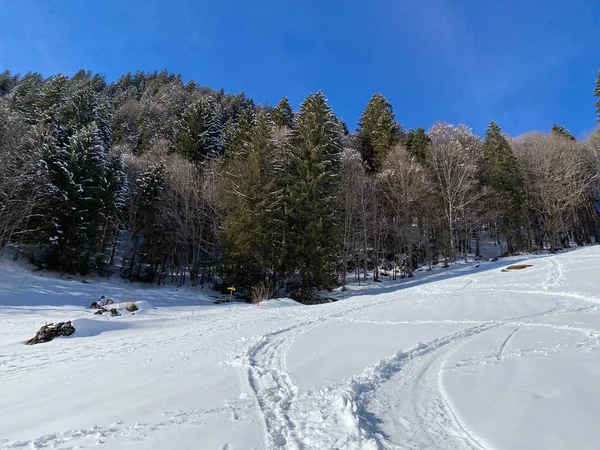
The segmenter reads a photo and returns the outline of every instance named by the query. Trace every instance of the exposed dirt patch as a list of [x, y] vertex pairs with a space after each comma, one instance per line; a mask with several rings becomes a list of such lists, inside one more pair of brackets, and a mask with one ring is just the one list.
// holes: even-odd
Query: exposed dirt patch
[[532, 267], [532, 265], [526, 264], [521, 264], [517, 265], [512, 265], [505, 268], [500, 271], [502, 272], [506, 272], [516, 270], [522, 270], [527, 268]]

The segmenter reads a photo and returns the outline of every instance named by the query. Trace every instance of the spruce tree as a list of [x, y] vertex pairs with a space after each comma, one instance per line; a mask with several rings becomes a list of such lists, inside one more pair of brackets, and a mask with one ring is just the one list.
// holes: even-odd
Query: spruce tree
[[41, 207], [50, 219], [39, 225], [45, 231], [38, 236], [42, 243], [50, 242], [45, 255], [45, 262], [60, 270], [85, 273], [94, 269], [93, 259], [103, 251], [104, 236], [112, 200], [118, 193], [107, 193], [111, 188], [120, 189], [107, 183], [109, 177], [108, 168], [111, 129], [109, 125], [110, 115], [101, 89], [94, 86], [101, 81], [82, 71], [70, 81], [61, 76], [54, 77], [45, 85], [38, 96], [38, 113], [44, 128], [50, 130], [44, 139], [42, 156], [47, 172], [45, 189], [48, 193], [48, 202]]
[[551, 129], [551, 133], [556, 136], [568, 139], [569, 140], [575, 141], [576, 140], [575, 136], [564, 127], [556, 124], [553, 124]]
[[414, 156], [417, 160], [421, 164], [425, 163], [426, 159], [427, 151], [427, 146], [429, 145], [430, 139], [422, 125], [416, 129], [410, 129], [406, 134], [403, 140], [405, 146], [410, 155]]
[[20, 79], [12, 89], [10, 96], [10, 100], [14, 108], [25, 116], [27, 121], [33, 126], [39, 119], [39, 111], [37, 105], [41, 89], [43, 85], [43, 79], [41, 75], [36, 73], [28, 73]]
[[245, 148], [250, 140], [254, 124], [255, 114], [254, 109], [248, 108], [239, 115], [237, 122], [231, 120], [225, 125], [223, 133], [224, 149], [224, 157], [229, 158], [242, 156], [245, 152]]
[[303, 103], [297, 116], [292, 133], [288, 169], [290, 178], [287, 190], [287, 254], [301, 275], [301, 297], [305, 299], [311, 296], [314, 290], [332, 286], [336, 278], [336, 263], [338, 259], [339, 244], [338, 219], [337, 215], [338, 205], [339, 168], [341, 147], [341, 131], [335, 117], [322, 93], [310, 94]]
[[45, 263], [51, 266], [62, 270], [73, 271], [77, 270], [76, 264], [66, 267], [61, 266], [63, 261], [71, 261], [75, 255], [69, 254], [72, 235], [71, 228], [77, 211], [74, 197], [80, 188], [75, 179], [71, 162], [71, 157], [68, 137], [65, 129], [54, 123], [51, 127], [51, 132], [44, 140], [42, 154], [42, 159], [46, 169], [46, 177], [47, 181], [44, 187], [46, 202], [40, 208], [37, 215], [46, 219], [37, 224], [43, 231], [34, 237], [43, 245], [44, 241], [48, 244], [42, 248], [47, 249], [47, 253], [44, 257]]
[[103, 232], [107, 222], [110, 210], [114, 207], [114, 200], [123, 185], [110, 185], [106, 182], [110, 177], [108, 170], [108, 149], [104, 146], [97, 125], [93, 123], [75, 131], [71, 137], [66, 138], [64, 129], [56, 127], [55, 131], [45, 144], [43, 159], [48, 169], [48, 182], [47, 189], [51, 200], [48, 205], [52, 220], [47, 222], [47, 234], [51, 243], [47, 257], [48, 261], [58, 269], [86, 273], [93, 269], [92, 258], [102, 250]]
[[187, 107], [183, 114], [182, 119], [178, 122], [177, 139], [176, 145], [178, 151], [192, 162], [200, 163], [204, 162], [207, 158], [216, 158], [221, 155], [223, 148], [223, 135], [224, 125], [220, 107], [215, 97], [211, 95], [206, 95], [196, 102]]
[[0, 97], [4, 96], [11, 92], [11, 91], [18, 82], [19, 77], [15, 75], [11, 75], [11, 73], [7, 70], [3, 71], [5, 72], [0, 73]]
[[375, 94], [369, 102], [359, 121], [359, 126], [357, 132], [360, 150], [363, 160], [370, 171], [378, 172], [387, 155], [393, 146], [399, 142], [401, 137], [401, 128], [395, 120], [392, 105], [380, 94]]
[[277, 178], [276, 149], [273, 137], [273, 124], [266, 112], [260, 111], [252, 122], [252, 126], [245, 135], [246, 139], [243, 144], [235, 148], [235, 153], [230, 154], [225, 164], [224, 176], [226, 180], [224, 212], [224, 224], [222, 232], [223, 252], [226, 279], [243, 292], [249, 294], [252, 288], [262, 284], [274, 284], [278, 267], [276, 255], [281, 254], [281, 240], [278, 236], [282, 227], [282, 221], [279, 213], [282, 209]]
[[284, 96], [277, 104], [273, 110], [271, 114], [271, 118], [275, 125], [279, 127], [286, 127], [291, 128], [293, 124], [294, 114], [290, 103], [287, 97]]
[[149, 282], [153, 280], [159, 265], [167, 251], [170, 225], [161, 220], [160, 209], [160, 204], [166, 184], [166, 170], [163, 162], [153, 164], [141, 173], [136, 182], [137, 186], [136, 199], [136, 227], [132, 230], [133, 250], [130, 257], [128, 270], [123, 266], [126, 276], [131, 279]]
[[525, 191], [523, 181], [519, 172], [516, 159], [512, 151], [510, 144], [497, 124], [492, 121], [488, 127], [483, 147], [484, 169], [483, 174], [484, 182], [490, 189], [489, 199], [493, 207], [498, 211], [500, 232], [507, 238], [509, 252], [513, 252], [522, 235], [524, 196]]

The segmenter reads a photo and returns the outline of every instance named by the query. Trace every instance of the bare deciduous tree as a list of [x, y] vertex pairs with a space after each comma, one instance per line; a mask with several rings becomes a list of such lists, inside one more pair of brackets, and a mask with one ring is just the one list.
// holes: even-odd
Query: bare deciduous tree
[[[454, 230], [459, 229], [464, 230], [464, 220], [468, 217], [467, 210], [484, 196], [478, 178], [481, 155], [481, 139], [464, 125], [454, 126], [444, 123], [438, 123], [432, 127], [429, 133], [431, 141], [428, 147], [427, 157], [433, 177], [433, 182], [438, 193], [444, 210], [448, 234], [447, 239], [450, 256], [454, 261], [456, 257], [455, 251]], [[463, 224], [458, 223], [462, 218]]]
[[17, 235], [22, 236], [36, 231], [26, 228], [36, 208], [43, 200], [43, 187], [46, 172], [44, 165], [39, 162], [41, 143], [38, 138], [41, 134], [41, 130], [28, 128], [24, 120], [16, 113], [11, 111], [4, 104], [0, 104], [0, 254], [6, 244], [14, 240]]
[[423, 206], [431, 192], [431, 187], [426, 170], [418, 163], [414, 157], [410, 156], [404, 147], [398, 145], [392, 149], [383, 165], [383, 169], [379, 177], [380, 182], [386, 202], [387, 209], [391, 214], [388, 219], [391, 225], [394, 259], [393, 278], [396, 274], [396, 258], [402, 248], [405, 256], [403, 265], [408, 277], [413, 277], [412, 252], [415, 245], [422, 243], [423, 239], [423, 233], [419, 226], [420, 219], [423, 215]]
[[535, 217], [538, 230], [534, 230], [539, 246], [543, 247], [544, 240], [548, 240], [550, 249], [554, 251], [563, 246], [566, 233], [572, 231], [577, 224], [576, 210], [590, 198], [588, 194], [597, 175], [591, 168], [589, 154], [580, 143], [560, 136], [531, 133], [513, 141], [512, 145], [521, 171], [525, 180], [526, 198], [527, 207]]

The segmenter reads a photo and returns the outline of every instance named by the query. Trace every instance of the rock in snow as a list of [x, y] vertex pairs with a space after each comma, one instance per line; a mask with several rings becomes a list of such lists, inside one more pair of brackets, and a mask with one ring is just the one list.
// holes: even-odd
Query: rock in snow
[[73, 334], [75, 330], [70, 321], [68, 322], [62, 322], [55, 324], [57, 325], [51, 324], [45, 325], [41, 327], [34, 337], [27, 341], [26, 345], [32, 345], [40, 343], [48, 342], [59, 336], [69, 336]]

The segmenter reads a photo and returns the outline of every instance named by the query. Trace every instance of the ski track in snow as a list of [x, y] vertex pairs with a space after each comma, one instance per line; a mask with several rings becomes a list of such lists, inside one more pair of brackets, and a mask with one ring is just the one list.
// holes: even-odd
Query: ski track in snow
[[510, 341], [519, 330], [519, 328], [514, 328], [516, 329], [512, 330], [500, 346], [498, 352], [496, 356], [498, 361], [501, 361], [504, 352], [506, 347]]
[[[239, 355], [235, 359], [247, 359], [248, 380], [255, 394], [264, 420], [270, 448], [298, 450], [319, 449], [407, 449], [430, 448], [461, 449], [487, 449], [486, 445], [461, 421], [444, 394], [440, 378], [448, 355], [457, 347], [488, 331], [501, 327], [513, 327], [494, 357], [498, 361], [505, 357], [506, 347], [520, 328], [545, 327], [563, 331], [574, 331], [587, 334], [600, 346], [600, 334], [590, 329], [533, 322], [533, 320], [567, 312], [599, 310], [599, 304], [575, 307], [572, 300], [593, 301], [597, 299], [582, 294], [555, 292], [557, 306], [549, 310], [504, 320], [488, 321], [451, 320], [371, 321], [344, 317], [363, 309], [384, 306], [396, 299], [385, 300], [349, 309], [339, 313], [306, 321], [261, 337], [258, 343], [247, 348], [245, 356]], [[330, 321], [376, 324], [464, 324], [472, 327], [422, 343], [407, 351], [400, 351], [391, 357], [383, 359], [346, 383], [338, 383], [318, 390], [300, 394], [284, 367], [285, 352], [292, 344], [295, 337], [317, 325]], [[406, 429], [407, 439], [402, 442], [391, 442], [372, 420], [369, 405], [375, 401], [379, 389], [387, 383], [393, 384], [398, 403], [392, 405], [402, 427]], [[550, 267], [540, 291], [509, 289], [496, 291], [510, 293], [544, 293], [561, 285], [564, 278], [563, 265], [555, 258], [550, 258]], [[476, 358], [469, 363], [475, 365], [486, 359]], [[470, 279], [458, 292], [472, 284]], [[344, 430], [341, 434], [331, 431], [336, 429]]]
[[[550, 295], [557, 306], [545, 311], [499, 320], [373, 320], [348, 317], [364, 310], [374, 311], [398, 301], [396, 293], [386, 294], [374, 301], [349, 303], [339, 302], [329, 309], [309, 309], [291, 323], [237, 342], [226, 363], [242, 372], [255, 398], [241, 398], [218, 408], [164, 413], [166, 419], [152, 424], [115, 422], [110, 425], [53, 433], [30, 440], [17, 441], [0, 438], [0, 447], [8, 449], [72, 447], [83, 441], [98, 444], [111, 440], [143, 440], [160, 430], [170, 427], [203, 424], [206, 418], [215, 414], [230, 413], [233, 420], [242, 420], [257, 407], [263, 420], [269, 449], [307, 450], [311, 449], [384, 450], [415, 449], [484, 450], [490, 447], [460, 417], [445, 394], [442, 381], [442, 371], [495, 363], [533, 353], [549, 355], [558, 350], [557, 346], [531, 350], [507, 349], [519, 330], [541, 327], [559, 331], [580, 333], [588, 337], [575, 345], [594, 349], [600, 347], [600, 332], [590, 328], [537, 321], [566, 313], [600, 311], [599, 299], [590, 295], [556, 290], [565, 282], [565, 270], [560, 258], [550, 257], [535, 263], [547, 262], [547, 275], [538, 287], [487, 289], [479, 286], [476, 279], [463, 279], [462, 287], [446, 290], [446, 295], [460, 295], [466, 289], [497, 293]], [[320, 325], [334, 322], [383, 325], [416, 325], [439, 324], [462, 325], [462, 329], [418, 344], [407, 350], [401, 350], [368, 367], [360, 374], [328, 386], [303, 392], [295, 385], [285, 365], [285, 355], [297, 337]], [[77, 357], [82, 363], [107, 355], [92, 351], [96, 344], [91, 341], [77, 348], [63, 349], [50, 348], [32, 357], [25, 352], [0, 355], [3, 376], [17, 377], [24, 372], [38, 369]], [[510, 330], [495, 354], [488, 357], [476, 356], [448, 366], [449, 355], [464, 345], [490, 331], [500, 328]], [[227, 315], [208, 318], [206, 326], [199, 328], [181, 318], [182, 328], [190, 327], [176, 337], [181, 346], [219, 330], [223, 332], [239, 327], [239, 323], [230, 321]], [[172, 334], [146, 333], [129, 346], [119, 342], [111, 355], [174, 344]], [[437, 288], [425, 285], [411, 288], [414, 293], [435, 293]], [[383, 425], [376, 412], [387, 409], [395, 412]], [[390, 427], [403, 431], [391, 437], [385, 430]], [[180, 359], [192, 357], [183, 353]], [[232, 448], [228, 443], [221, 450]]]
[[178, 411], [174, 412], [170, 411], [163, 412], [166, 420], [153, 424], [143, 423], [126, 424], [121, 421], [116, 421], [105, 427], [95, 425], [87, 429], [79, 429], [43, 435], [33, 440], [17, 441], [0, 438], [0, 449], [30, 449], [53, 448], [66, 448], [61, 446], [67, 445], [71, 448], [84, 448], [75, 444], [84, 440], [97, 445], [112, 440], [122, 439], [134, 442], [144, 441], [156, 432], [167, 428], [205, 424], [212, 415], [230, 412], [233, 420], [240, 420], [236, 409], [245, 410], [252, 407], [251, 402], [247, 401], [234, 405], [228, 404], [221, 408], [213, 408], [205, 410]]

